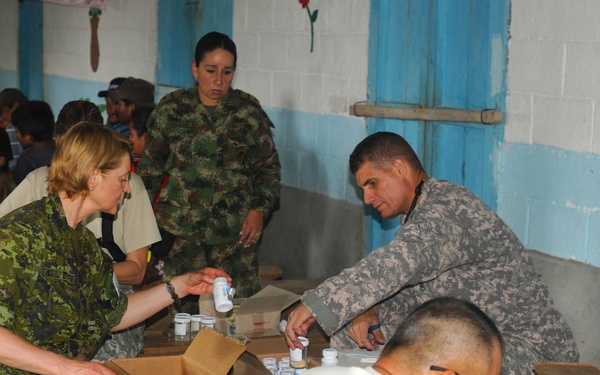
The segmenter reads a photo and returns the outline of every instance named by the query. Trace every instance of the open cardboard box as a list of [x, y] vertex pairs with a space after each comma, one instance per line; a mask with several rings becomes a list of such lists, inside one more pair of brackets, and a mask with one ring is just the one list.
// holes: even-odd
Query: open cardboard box
[[246, 351], [245, 343], [226, 336], [207, 328], [202, 328], [196, 337], [183, 355], [133, 358], [114, 359], [105, 365], [120, 375], [230, 375], [270, 375], [271, 373], [263, 366], [261, 361], [254, 355]]
[[[262, 363], [262, 359], [266, 357], [273, 357], [279, 360], [283, 357], [289, 355], [289, 350], [285, 341], [281, 336], [264, 337], [252, 339], [246, 342], [228, 337], [208, 328], [202, 328], [183, 355], [114, 359], [105, 365], [120, 375], [267, 375], [271, 375], [270, 371], [266, 369]], [[313, 357], [309, 357], [309, 368], [318, 366], [319, 362]], [[321, 351], [320, 347], [315, 347], [313, 353]], [[326, 341], [319, 341], [314, 343], [324, 345]]]
[[552, 362], [548, 362], [546, 363], [535, 363], [533, 370], [536, 375], [600, 375], [600, 371], [597, 367], [592, 364], [588, 363], [574, 363]]
[[[251, 297], [241, 300], [240, 305], [234, 307], [234, 320], [236, 337], [245, 337], [250, 338], [279, 335], [279, 326], [282, 311], [300, 299], [299, 295], [269, 285]], [[200, 310], [200, 314], [217, 317], [218, 320], [215, 329], [222, 333], [229, 334], [229, 319], [230, 315], [224, 313], [220, 313], [215, 310], [213, 295], [203, 295], [199, 297]]]

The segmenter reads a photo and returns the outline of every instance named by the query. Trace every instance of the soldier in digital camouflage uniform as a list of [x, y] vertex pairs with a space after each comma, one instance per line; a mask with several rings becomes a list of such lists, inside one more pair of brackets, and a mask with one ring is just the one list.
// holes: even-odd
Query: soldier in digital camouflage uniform
[[[503, 220], [466, 188], [427, 176], [414, 152], [401, 136], [391, 133], [381, 132], [370, 136], [358, 145], [350, 158], [351, 169], [364, 195], [364, 202], [376, 208], [384, 219], [402, 215], [403, 224], [391, 243], [372, 252], [354, 266], [327, 280], [313, 290], [307, 291], [301, 299], [302, 303], [290, 316], [286, 331], [288, 344], [294, 348], [297, 344], [296, 335], [305, 333], [304, 323], [312, 323], [314, 318], [331, 338], [332, 345], [339, 348], [360, 347], [372, 349], [375, 342], [382, 344], [385, 338], [390, 338], [398, 325], [415, 307], [430, 299], [441, 296], [452, 296], [473, 302], [494, 320], [504, 338], [503, 374], [531, 374], [534, 362], [557, 361], [577, 361], [579, 356], [573, 336], [562, 316], [555, 308], [547, 291], [520, 241]], [[382, 327], [373, 331], [374, 339], [368, 336], [368, 327], [379, 323]]]
[[129, 297], [118, 291], [118, 282], [114, 274], [112, 259], [102, 251], [94, 235], [82, 222], [97, 210], [114, 214], [124, 195], [131, 191], [128, 183], [130, 142], [103, 125], [82, 122], [70, 129], [58, 148], [48, 175], [48, 196], [17, 209], [0, 219], [0, 347], [0, 374], [50, 373], [70, 374], [93, 373], [108, 373], [104, 364], [88, 362], [102, 345], [111, 330], [120, 331], [140, 322], [191, 293], [200, 294], [210, 292], [215, 277], [231, 278], [222, 270], [208, 269], [174, 277], [168, 283], [154, 286]]
[[[133, 294], [132, 284], [136, 285], [142, 282], [146, 269], [148, 248], [151, 244], [161, 240], [150, 202], [141, 178], [131, 173], [129, 181], [131, 193], [127, 195], [119, 207], [112, 226], [113, 242], [125, 255], [124, 261], [114, 263], [113, 268], [120, 287], [120, 291], [126, 294]], [[143, 323], [122, 331], [111, 334], [94, 357], [95, 361], [106, 362], [114, 358], [130, 358], [137, 357], [143, 349], [145, 325]], [[0, 205], [0, 218], [15, 209], [42, 198], [48, 194], [47, 187], [48, 167], [41, 167], [30, 173]], [[77, 123], [87, 121], [102, 123], [103, 118], [96, 105], [88, 101], [77, 100], [65, 103], [58, 116], [56, 122], [56, 144], [59, 145], [66, 132]], [[87, 227], [99, 238], [106, 236], [103, 216], [97, 211], [84, 221]], [[109, 253], [105, 247], [108, 240], [104, 238], [101, 245]]]
[[[226, 35], [213, 32], [200, 39], [196, 48], [196, 59], [192, 64], [192, 71], [198, 83], [190, 88], [176, 91], [163, 98], [149, 119], [145, 151], [137, 171], [143, 179], [151, 197], [156, 196], [164, 173], [168, 173], [168, 182], [161, 192], [156, 208], [158, 226], [177, 237], [165, 261], [165, 278], [193, 268], [208, 266], [222, 268], [232, 276], [239, 297], [248, 297], [261, 289], [258, 274], [258, 244], [264, 221], [271, 212], [279, 197], [280, 164], [271, 133], [272, 123], [255, 98], [230, 87], [235, 68], [236, 58], [235, 44]], [[197, 313], [197, 305], [189, 307]]]
[[[90, 360], [109, 335], [110, 328], [119, 323], [127, 308], [127, 299], [117, 294], [112, 275], [112, 260], [100, 249], [93, 234], [80, 225], [76, 229], [68, 226], [57, 195], [51, 195], [15, 211], [0, 219], [0, 310], [0, 325], [36, 346], [72, 358]], [[15, 374], [28, 373], [16, 370], [0, 364], [0, 374]], [[11, 222], [19, 225], [8, 226]]]

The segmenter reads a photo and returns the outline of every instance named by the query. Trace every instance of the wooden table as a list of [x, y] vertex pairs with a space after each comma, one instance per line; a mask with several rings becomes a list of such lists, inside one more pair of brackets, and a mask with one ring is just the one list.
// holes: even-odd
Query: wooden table
[[[166, 308], [148, 320], [145, 332], [144, 350], [140, 357], [155, 356], [174, 355], [183, 354], [188, 347], [191, 341], [183, 342], [174, 340], [173, 330], [171, 326], [171, 319]], [[301, 295], [307, 290], [316, 287], [323, 280], [262, 280], [261, 285], [263, 288], [270, 285]], [[321, 359], [321, 350], [326, 347], [329, 347], [329, 339], [316, 323], [310, 330], [308, 336], [311, 341], [309, 348], [309, 355], [314, 358]], [[282, 313], [282, 317], [285, 318], [295, 305], [293, 305]]]

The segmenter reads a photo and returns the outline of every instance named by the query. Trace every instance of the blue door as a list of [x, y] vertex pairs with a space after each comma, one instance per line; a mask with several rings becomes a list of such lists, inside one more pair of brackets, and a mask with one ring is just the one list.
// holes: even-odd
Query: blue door
[[211, 31], [219, 31], [232, 37], [233, 23], [233, 0], [195, 0], [181, 1], [159, 0], [158, 7], [158, 63], [156, 77], [157, 84], [163, 86], [188, 87], [192, 85], [191, 63], [194, 58], [195, 45], [201, 36]]
[[[510, 0], [371, 0], [371, 16], [368, 79], [369, 83], [368, 104], [386, 107], [407, 108], [460, 109], [475, 111], [490, 110], [505, 112], [505, 90], [507, 38]], [[429, 175], [465, 186], [485, 201], [491, 208], [496, 208], [496, 191], [494, 183], [494, 148], [502, 139], [504, 126], [444, 120], [438, 121], [368, 118], [369, 133], [385, 130], [402, 134], [418, 153]], [[376, 211], [367, 209], [370, 220], [367, 230], [371, 250], [389, 242], [399, 227], [399, 219], [382, 221]]]

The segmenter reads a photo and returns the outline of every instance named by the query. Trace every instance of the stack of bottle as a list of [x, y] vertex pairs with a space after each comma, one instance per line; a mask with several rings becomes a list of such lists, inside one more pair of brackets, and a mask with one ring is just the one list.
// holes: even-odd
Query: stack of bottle
[[284, 357], [278, 361], [273, 357], [267, 357], [262, 360], [263, 365], [274, 375], [294, 375], [297, 373], [295, 368], [290, 367], [289, 361], [289, 357]]

